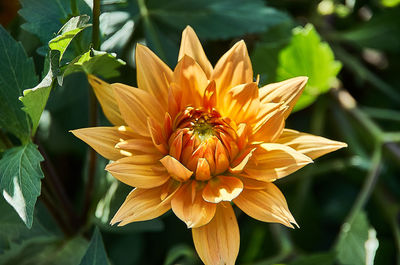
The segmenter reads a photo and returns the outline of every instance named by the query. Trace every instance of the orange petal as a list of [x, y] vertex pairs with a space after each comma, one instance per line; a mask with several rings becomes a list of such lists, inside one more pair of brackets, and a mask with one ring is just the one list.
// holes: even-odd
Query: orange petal
[[255, 219], [265, 222], [275, 222], [283, 224], [289, 227], [294, 228], [292, 224], [298, 226], [295, 220], [291, 214], [289, 210], [284, 196], [276, 186], [272, 183], [268, 183], [268, 187], [263, 190], [244, 190], [235, 200], [234, 198], [234, 203], [244, 212], [248, 215]]
[[239, 178], [242, 182], [245, 190], [246, 189], [255, 189], [257, 190], [262, 189], [266, 189], [268, 186], [270, 182], [261, 181], [245, 177], [246, 176], [243, 176]]
[[282, 132], [284, 128], [285, 124], [285, 114], [289, 106], [282, 104], [276, 107], [275, 110], [271, 111], [256, 124], [253, 129], [253, 135], [250, 135], [251, 141], [274, 142], [277, 138], [278, 139]]
[[104, 114], [111, 123], [115, 125], [122, 125], [126, 124], [121, 115], [115, 96], [114, 90], [111, 85], [96, 77], [92, 75], [88, 75], [88, 80], [93, 89], [96, 96], [99, 101]]
[[[137, 188], [132, 191], [127, 197], [124, 202], [115, 215], [111, 221], [111, 225], [120, 222], [117, 226], [122, 226], [132, 222], [150, 220], [158, 217], [168, 211], [171, 207], [170, 202], [174, 193], [174, 192], [171, 193], [166, 197], [162, 200], [160, 197], [161, 192], [168, 183], [164, 184], [166, 185], [150, 189], [145, 189]], [[175, 186], [175, 191], [177, 188]]]
[[206, 88], [208, 84], [208, 79], [204, 72], [197, 62], [192, 58], [186, 55], [184, 55], [177, 65], [175, 69], [173, 74], [174, 78], [174, 83], [180, 88], [182, 92], [181, 103], [180, 105], [181, 109], [189, 105], [197, 107], [201, 107], [203, 102], [202, 101], [203, 95]]
[[218, 265], [222, 264], [227, 265], [234, 265], [239, 251], [240, 239], [239, 229], [235, 215], [231, 205], [225, 202], [218, 204], [217, 210], [213, 219], [209, 224], [201, 227], [192, 229], [192, 234], [195, 247], [198, 254], [205, 265]]
[[289, 146], [302, 154], [306, 155], [312, 159], [315, 159], [321, 156], [347, 146], [347, 144], [342, 142], [335, 141], [322, 137], [300, 132], [294, 130], [284, 129], [282, 134], [276, 142], [282, 144]]
[[208, 85], [204, 92], [203, 99], [203, 106], [207, 111], [211, 111], [212, 109], [216, 107], [216, 102], [217, 98], [216, 93], [216, 85], [214, 80], [212, 80]]
[[249, 149], [245, 149], [235, 160], [232, 164], [234, 165], [228, 170], [232, 173], [238, 173], [242, 172], [245, 167], [249, 161], [253, 154], [253, 152], [257, 149], [255, 148], [247, 148]]
[[260, 96], [260, 101], [263, 103], [269, 103], [271, 102], [276, 103], [285, 102], [289, 107], [285, 113], [285, 118], [287, 118], [295, 105], [303, 90], [307, 82], [308, 77], [303, 76], [293, 78], [280, 82], [266, 85], [259, 90]]
[[271, 143], [265, 143], [260, 145], [254, 153], [251, 159], [243, 171], [249, 176], [247, 177], [263, 181], [272, 181], [286, 176], [294, 172], [308, 164], [314, 162], [308, 157], [290, 147], [281, 144]]
[[149, 117], [148, 116], [147, 123], [148, 129], [152, 140], [155, 146], [162, 154], [166, 154], [168, 153], [167, 146], [167, 141], [164, 137], [163, 132], [159, 123], [155, 122], [154, 120]]
[[119, 107], [123, 117], [127, 124], [135, 131], [144, 136], [149, 136], [149, 132], [147, 128], [147, 118], [149, 117], [161, 124], [165, 121], [164, 120], [166, 109], [162, 107], [154, 97], [146, 91], [136, 88], [121, 84], [111, 84], [114, 89]]
[[133, 187], [144, 188], [152, 188], [160, 186], [166, 182], [170, 178], [167, 172], [161, 164], [158, 157], [156, 156], [151, 157], [147, 162], [143, 158], [136, 161], [136, 156], [134, 156], [123, 158], [113, 163], [107, 165], [105, 169], [109, 172], [116, 178], [122, 182]]
[[215, 170], [215, 174], [220, 174], [224, 172], [228, 169], [229, 165], [229, 162], [228, 155], [223, 144], [219, 141], [217, 141], [215, 152], [215, 164], [216, 168]]
[[178, 59], [179, 62], [185, 55], [192, 57], [201, 67], [206, 75], [209, 80], [213, 69], [211, 64], [207, 58], [200, 42], [196, 34], [193, 29], [188, 25], [183, 32], [181, 42]]
[[210, 221], [214, 216], [216, 208], [216, 204], [210, 203], [205, 201], [202, 197], [202, 190], [197, 187], [196, 181], [190, 181], [181, 187], [174, 197], [171, 202], [172, 209], [176, 216], [186, 223], [188, 228], [193, 228], [202, 226], [210, 222]]
[[164, 165], [164, 166], [167, 170], [170, 175], [170, 176], [178, 181], [184, 182], [190, 178], [193, 173], [193, 172], [188, 169], [177, 160], [173, 157], [168, 155], [164, 157], [159, 161]]
[[238, 42], [227, 52], [223, 55], [217, 63], [212, 74], [211, 79], [216, 81], [216, 84], [218, 101], [224, 100], [223, 99], [227, 90], [231, 88], [240, 84], [251, 83], [253, 80], [253, 72], [251, 63], [246, 46], [243, 40]]
[[169, 83], [172, 79], [172, 72], [170, 68], [163, 62], [148, 48], [142, 45], [138, 44], [136, 47], [136, 61], [137, 79], [138, 87], [148, 92], [156, 99], [160, 102], [161, 106], [168, 106], [168, 89]]
[[124, 157], [126, 157], [120, 153], [120, 150], [116, 149], [115, 146], [118, 142], [123, 141], [129, 137], [125, 134], [123, 132], [119, 132], [118, 127], [93, 127], [89, 128], [85, 128], [70, 131], [77, 137], [89, 145], [98, 153], [107, 159], [113, 160], [117, 160]]
[[211, 172], [210, 167], [208, 161], [204, 158], [199, 158], [198, 161], [197, 165], [196, 172], [195, 176], [196, 180], [203, 181], [209, 180], [211, 177]]
[[222, 116], [231, 118], [238, 124], [244, 122], [251, 122], [252, 119], [256, 117], [260, 105], [258, 93], [258, 87], [256, 83], [250, 83], [246, 84], [243, 84], [233, 87], [226, 93], [225, 97], [218, 102], [218, 109]]
[[144, 139], [146, 138], [139, 138], [135, 139], [130, 139], [120, 142], [118, 142], [115, 146], [115, 148], [131, 151], [135, 153], [140, 153], [155, 154], [159, 153], [159, 151], [154, 145], [150, 138]]
[[209, 202], [214, 203], [218, 203], [222, 201], [231, 201], [235, 198], [242, 192], [243, 188], [243, 184], [238, 178], [230, 176], [217, 176], [210, 180], [209, 180], [202, 193], [203, 199]]

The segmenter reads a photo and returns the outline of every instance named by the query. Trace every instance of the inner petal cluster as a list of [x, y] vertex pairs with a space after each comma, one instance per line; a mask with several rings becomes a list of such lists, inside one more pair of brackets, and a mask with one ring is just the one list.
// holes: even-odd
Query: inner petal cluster
[[220, 174], [226, 174], [232, 161], [235, 159], [239, 152], [239, 148], [236, 142], [238, 137], [235, 131], [231, 126], [229, 120], [222, 118], [220, 114], [215, 110], [208, 110], [201, 108], [188, 107], [178, 114], [173, 124], [173, 132], [170, 137], [168, 142], [169, 148], [169, 155], [175, 159], [192, 172], [190, 179], [194, 179], [200, 181], [207, 181]]

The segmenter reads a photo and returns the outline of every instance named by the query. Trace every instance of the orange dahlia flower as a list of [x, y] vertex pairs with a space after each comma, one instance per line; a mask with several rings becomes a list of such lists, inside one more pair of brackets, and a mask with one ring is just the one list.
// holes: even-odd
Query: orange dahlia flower
[[115, 178], [134, 188], [113, 218], [110, 224], [124, 225], [133, 222], [156, 218], [171, 209], [192, 231], [195, 247], [202, 261], [207, 265], [234, 264], [239, 250], [239, 229], [231, 203], [235, 204], [244, 212], [257, 220], [280, 223], [293, 228], [293, 224], [297, 225], [288, 208], [285, 198], [272, 181], [286, 176], [312, 162], [316, 158], [345, 146], [347, 144], [284, 128], [285, 121], [300, 95], [307, 81], [307, 77], [298, 77], [258, 88], [258, 81], [254, 82], [252, 67], [245, 43], [241, 40], [225, 53], [213, 68], [206, 56], [200, 42], [192, 28], [188, 27], [183, 31], [177, 66], [173, 71], [145, 46], [137, 45], [136, 50], [137, 80], [138, 88], [118, 83], [109, 84], [91, 75], [89, 79], [105, 115], [114, 126], [87, 128], [72, 131], [74, 135], [87, 143], [104, 157], [114, 161], [105, 167]]

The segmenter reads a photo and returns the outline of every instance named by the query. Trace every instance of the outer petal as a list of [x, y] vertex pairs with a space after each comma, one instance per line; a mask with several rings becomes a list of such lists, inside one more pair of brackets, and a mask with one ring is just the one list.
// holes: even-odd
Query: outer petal
[[232, 88], [227, 92], [225, 97], [219, 101], [218, 108], [222, 116], [228, 117], [234, 120], [238, 124], [244, 122], [249, 122], [256, 117], [259, 109], [260, 104], [258, 91], [258, 87], [256, 83], [248, 83], [239, 85]]
[[272, 181], [286, 176], [294, 172], [312, 162], [310, 158], [285, 145], [272, 143], [265, 143], [260, 145], [254, 153], [251, 159], [244, 170], [245, 174], [250, 178], [263, 181]]
[[115, 125], [122, 125], [126, 124], [122, 117], [122, 116], [119, 110], [118, 104], [115, 97], [115, 94], [111, 85], [96, 77], [92, 75], [88, 75], [88, 80], [94, 91], [96, 96], [99, 101], [103, 111], [105, 115], [110, 122]]
[[208, 224], [201, 227], [192, 229], [193, 240], [195, 245], [196, 250], [205, 265], [234, 265], [239, 251], [240, 239], [239, 229], [235, 215], [231, 205], [226, 202], [218, 204], [218, 205], [214, 219]]
[[124, 183], [133, 187], [144, 188], [152, 188], [160, 186], [169, 180], [169, 176], [167, 172], [158, 160], [162, 157], [155, 155], [150, 155], [134, 156], [123, 158], [113, 163], [107, 165], [105, 169], [110, 172], [113, 176]]
[[174, 192], [171, 193], [162, 200], [160, 195], [162, 194], [163, 190], [168, 183], [160, 187], [149, 189], [143, 189], [137, 188], [133, 190], [130, 193], [111, 221], [110, 223], [113, 225], [119, 222], [118, 226], [122, 226], [132, 222], [149, 220], [157, 217], [163, 214], [171, 208], [170, 203]]
[[202, 195], [202, 190], [197, 187], [196, 181], [190, 181], [183, 186], [182, 186], [171, 201], [172, 209], [176, 216], [186, 223], [188, 228], [193, 228], [202, 226], [210, 222], [210, 221], [214, 216], [216, 208], [216, 204], [207, 202], [203, 200]]
[[258, 121], [253, 128], [253, 133], [250, 137], [252, 141], [273, 142], [278, 139], [282, 132], [284, 128], [285, 124], [285, 114], [289, 106], [283, 104], [277, 105], [271, 108], [271, 104], [267, 104], [269, 105], [264, 107], [268, 110], [263, 110], [264, 106], [261, 105], [262, 112], [267, 114]]
[[150, 93], [154, 98], [158, 100], [162, 106], [167, 106], [168, 100], [168, 89], [169, 83], [172, 79], [172, 72], [170, 68], [164, 63], [148, 48], [142, 45], [138, 44], [136, 47], [136, 55], [137, 77], [138, 87]]
[[230, 176], [217, 176], [210, 180], [209, 180], [202, 193], [203, 199], [209, 202], [214, 203], [218, 203], [222, 201], [231, 201], [235, 198], [242, 192], [243, 188], [243, 184], [238, 178]]
[[306, 155], [312, 159], [315, 159], [321, 156], [347, 146], [347, 144], [342, 142], [335, 141], [322, 137], [300, 132], [294, 130], [284, 129], [283, 133], [277, 141], [279, 143], [289, 146], [297, 151], [302, 153]]
[[125, 85], [121, 84], [113, 84], [113, 86], [118, 104], [123, 117], [127, 124], [135, 131], [144, 136], [149, 136], [149, 131], [147, 125], [147, 118], [150, 117], [155, 121], [162, 124], [164, 120], [165, 110], [154, 97], [151, 96], [151, 94], [143, 90]]
[[308, 77], [301, 76], [293, 78], [280, 82], [266, 85], [260, 89], [260, 101], [263, 103], [269, 103], [271, 102], [276, 103], [285, 102], [289, 107], [285, 113], [285, 118], [287, 118], [295, 105], [303, 90], [307, 82]]
[[74, 135], [89, 145], [98, 153], [104, 157], [111, 160], [117, 160], [121, 158], [125, 157], [119, 150], [115, 148], [116, 144], [132, 137], [127, 133], [120, 130], [119, 131], [120, 127], [90, 127], [92, 128], [87, 128], [72, 130], [71, 131]]
[[276, 186], [272, 183], [268, 183], [268, 187], [263, 190], [245, 190], [233, 201], [240, 209], [253, 218], [265, 222], [275, 222], [283, 224], [289, 227], [293, 228], [292, 223], [297, 225], [296, 221], [291, 214], [289, 210], [284, 196]]
[[178, 60], [179, 61], [186, 55], [191, 57], [200, 65], [209, 80], [212, 73], [213, 69], [211, 64], [207, 58], [200, 42], [196, 34], [193, 29], [188, 25], [183, 32], [181, 42]]
[[240, 84], [251, 83], [253, 80], [253, 72], [251, 63], [246, 46], [243, 40], [238, 42], [227, 52], [223, 55], [217, 63], [212, 74], [211, 79], [216, 81], [217, 97], [218, 95], [219, 100], [222, 100], [227, 90], [231, 88]]
[[178, 87], [181, 91], [179, 97], [175, 97], [178, 103], [180, 100], [180, 108], [186, 107], [187, 105], [191, 105], [197, 107], [202, 106], [203, 100], [203, 95], [206, 88], [208, 84], [208, 80], [203, 70], [197, 62], [192, 58], [186, 55], [184, 55], [177, 65], [175, 69], [173, 74], [174, 78], [174, 82]]

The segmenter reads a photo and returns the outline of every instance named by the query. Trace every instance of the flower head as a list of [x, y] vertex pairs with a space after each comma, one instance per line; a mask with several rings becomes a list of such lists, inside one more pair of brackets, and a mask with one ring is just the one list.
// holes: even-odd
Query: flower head
[[258, 82], [253, 81], [253, 71], [245, 43], [241, 41], [237, 43], [212, 67], [206, 56], [198, 39], [192, 28], [188, 27], [183, 32], [177, 67], [173, 71], [145, 46], [137, 45], [136, 56], [138, 88], [117, 83], [109, 84], [93, 76], [88, 77], [106, 117], [116, 126], [79, 129], [72, 132], [106, 158], [115, 161], [105, 168], [116, 178], [134, 188], [112, 220], [111, 224], [125, 225], [131, 222], [154, 219], [171, 209], [192, 231], [196, 249], [204, 264], [234, 264], [239, 250], [239, 230], [231, 201], [252, 218], [266, 222], [276, 222], [291, 227], [297, 225], [280, 190], [273, 184], [274, 180], [284, 177], [310, 163], [316, 158], [345, 146], [346, 144], [284, 128], [285, 121], [300, 95], [307, 81], [307, 77], [298, 77], [259, 88]]

